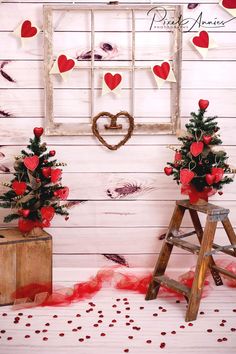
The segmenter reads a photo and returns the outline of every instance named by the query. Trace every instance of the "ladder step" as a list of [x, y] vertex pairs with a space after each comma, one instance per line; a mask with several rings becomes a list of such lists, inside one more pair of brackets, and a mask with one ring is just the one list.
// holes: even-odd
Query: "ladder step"
[[212, 265], [211, 268], [231, 278], [236, 280], [236, 274], [227, 270], [216, 265]]
[[200, 247], [199, 246], [188, 242], [181, 239], [179, 239], [176, 237], [170, 237], [165, 241], [171, 244], [175, 245], [175, 246], [188, 251], [194, 254], [198, 254], [200, 249]]
[[191, 289], [188, 287], [180, 283], [173, 279], [171, 279], [164, 275], [160, 275], [162, 276], [156, 276], [152, 279], [155, 281], [159, 283], [167, 286], [167, 287], [176, 291], [183, 294], [184, 296], [189, 297]]

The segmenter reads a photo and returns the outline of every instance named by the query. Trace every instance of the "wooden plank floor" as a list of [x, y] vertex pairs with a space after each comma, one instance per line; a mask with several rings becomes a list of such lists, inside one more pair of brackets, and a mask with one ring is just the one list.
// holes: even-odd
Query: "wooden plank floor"
[[[125, 291], [120, 291], [109, 288], [105, 288], [92, 299], [76, 303], [68, 307], [54, 307], [27, 309], [12, 311], [10, 307], [0, 307], [0, 354], [45, 353], [49, 354], [66, 353], [93, 354], [100, 351], [105, 354], [132, 353], [136, 354], [151, 353], [168, 353], [172, 354], [181, 353], [223, 353], [231, 354], [236, 353], [236, 289], [225, 287], [213, 287], [209, 295], [202, 300], [199, 317], [197, 321], [188, 324], [184, 322], [184, 316], [187, 303], [183, 300], [176, 303], [176, 298], [161, 298], [152, 301], [146, 302], [143, 295]], [[78, 269], [55, 274], [54, 281], [60, 281], [60, 285], [69, 286], [75, 283], [74, 278], [78, 280], [77, 274], [81, 275], [80, 280], [87, 279], [84, 270], [82, 275]], [[14, 323], [15, 316], [20, 318], [19, 323]]]

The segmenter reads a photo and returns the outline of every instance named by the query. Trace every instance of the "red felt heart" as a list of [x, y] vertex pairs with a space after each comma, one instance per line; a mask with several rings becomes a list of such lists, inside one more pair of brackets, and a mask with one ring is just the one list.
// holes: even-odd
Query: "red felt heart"
[[43, 220], [51, 221], [53, 218], [55, 214], [55, 209], [51, 206], [44, 206], [46, 207], [42, 207], [40, 211], [41, 211], [41, 215]]
[[212, 140], [212, 136], [208, 135], [204, 135], [206, 136], [203, 136], [203, 141], [206, 145], [210, 144], [211, 140]]
[[223, 0], [222, 3], [222, 4], [225, 8], [232, 9], [236, 9], [236, 1], [234, 0]]
[[181, 161], [182, 159], [182, 155], [180, 151], [177, 151], [175, 154], [174, 160], [177, 161]]
[[165, 167], [164, 170], [165, 174], [168, 176], [172, 174], [173, 172], [173, 168], [171, 167]]
[[153, 70], [154, 74], [164, 80], [166, 80], [169, 74], [170, 70], [170, 64], [168, 62], [164, 62], [160, 65], [155, 65], [153, 68]]
[[193, 142], [190, 147], [190, 151], [193, 156], [196, 157], [202, 153], [204, 146], [203, 142]]
[[19, 229], [22, 233], [29, 232], [35, 227], [39, 226], [38, 223], [38, 222], [28, 219], [19, 219], [18, 223], [18, 227]]
[[198, 36], [193, 37], [193, 39], [192, 40], [195, 45], [202, 48], [208, 48], [209, 44], [209, 36], [207, 32], [205, 31], [201, 31]]
[[60, 73], [61, 73], [71, 70], [75, 65], [75, 61], [72, 59], [67, 59], [66, 55], [60, 55], [57, 60], [58, 66]]
[[199, 108], [202, 110], [206, 110], [209, 105], [209, 101], [207, 100], [200, 99], [198, 103], [199, 104]]
[[64, 188], [59, 189], [54, 192], [54, 195], [62, 200], [66, 200], [69, 194], [69, 189], [68, 187], [64, 187]]
[[51, 175], [51, 167], [43, 167], [42, 169], [42, 173], [44, 177], [49, 178]]
[[211, 173], [214, 177], [215, 175], [215, 181], [213, 182], [217, 183], [221, 181], [223, 177], [224, 173], [224, 170], [221, 168], [214, 167], [211, 169]]
[[38, 138], [43, 134], [44, 130], [42, 127], [35, 127], [33, 131], [35, 136]]
[[106, 73], [104, 76], [104, 79], [106, 84], [109, 88], [110, 90], [114, 90], [120, 83], [122, 79], [122, 76], [119, 74], [118, 73], [114, 75], [110, 73]]
[[54, 150], [50, 150], [49, 153], [49, 155], [53, 157], [54, 155], [55, 157], [56, 151]]
[[62, 174], [62, 170], [60, 169], [51, 169], [51, 181], [52, 183], [56, 183], [60, 178]]
[[24, 158], [23, 162], [24, 162], [25, 167], [31, 171], [34, 171], [37, 167], [39, 163], [39, 157], [36, 155], [32, 155], [34, 156]]
[[37, 33], [37, 28], [32, 26], [31, 23], [31, 21], [27, 20], [23, 22], [21, 28], [21, 37], [26, 38], [32, 37], [36, 35]]
[[17, 195], [23, 195], [25, 193], [27, 186], [28, 185], [24, 182], [20, 182], [15, 180], [12, 184], [12, 188]]
[[184, 185], [185, 185], [189, 184], [194, 177], [195, 176], [194, 172], [188, 169], [182, 169], [180, 172], [180, 182]]
[[212, 185], [215, 181], [215, 175], [210, 174], [206, 174], [206, 177], [205, 178], [208, 185]]
[[30, 210], [28, 209], [22, 209], [19, 211], [22, 216], [26, 218], [29, 216], [30, 212]]

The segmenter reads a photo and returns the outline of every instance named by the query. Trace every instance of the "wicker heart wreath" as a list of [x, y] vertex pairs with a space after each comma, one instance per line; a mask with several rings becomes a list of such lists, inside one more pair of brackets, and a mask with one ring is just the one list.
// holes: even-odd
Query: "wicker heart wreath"
[[[116, 150], [125, 144], [130, 138], [133, 132], [134, 128], [134, 119], [129, 113], [125, 111], [122, 111], [114, 115], [108, 112], [101, 112], [93, 118], [92, 129], [93, 133], [101, 143], [109, 149], [112, 150]], [[97, 124], [98, 120], [103, 117], [105, 117], [110, 119], [111, 121], [110, 125], [104, 125], [105, 129], [122, 129], [122, 125], [120, 124], [117, 125], [117, 119], [120, 117], [124, 117], [128, 120], [129, 126], [127, 132], [123, 139], [117, 144], [115, 145], [109, 145], [101, 135], [98, 129], [98, 125]]]

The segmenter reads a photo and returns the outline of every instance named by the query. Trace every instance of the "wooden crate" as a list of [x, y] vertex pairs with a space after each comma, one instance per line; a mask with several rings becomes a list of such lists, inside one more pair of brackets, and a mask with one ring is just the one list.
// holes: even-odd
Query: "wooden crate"
[[4, 229], [0, 230], [0, 306], [5, 305], [9, 305], [13, 303], [11, 296], [14, 291], [20, 287], [33, 283], [48, 284], [52, 284], [52, 237], [44, 231], [42, 231], [42, 236], [36, 237], [24, 238], [17, 228], [13, 228], [11, 229]]

